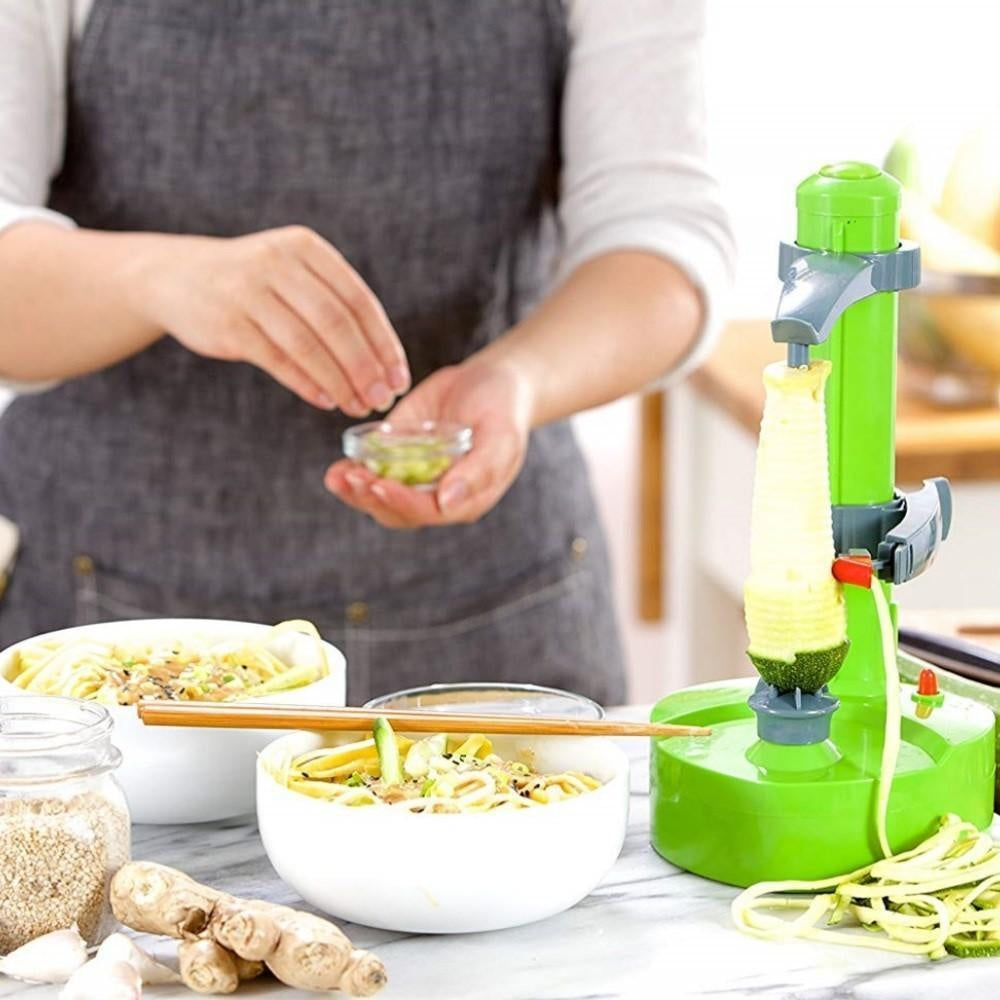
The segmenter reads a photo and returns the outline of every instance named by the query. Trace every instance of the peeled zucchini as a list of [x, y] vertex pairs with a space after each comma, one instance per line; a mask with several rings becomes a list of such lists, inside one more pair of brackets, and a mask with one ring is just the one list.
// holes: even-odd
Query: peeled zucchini
[[831, 366], [828, 361], [816, 360], [806, 368], [790, 368], [782, 362], [769, 365], [764, 372], [766, 399], [757, 456], [751, 520], [751, 571], [744, 590], [749, 657], [765, 681], [783, 691], [796, 688], [813, 693], [835, 676], [847, 653], [846, 618], [842, 589], [830, 570], [834, 559], [824, 388]]

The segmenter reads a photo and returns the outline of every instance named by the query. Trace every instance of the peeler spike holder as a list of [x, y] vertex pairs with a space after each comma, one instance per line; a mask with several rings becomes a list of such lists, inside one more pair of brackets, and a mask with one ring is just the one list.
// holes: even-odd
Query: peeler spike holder
[[[651, 844], [666, 860], [697, 874], [742, 887], [762, 880], [821, 879], [866, 866], [880, 857], [875, 815], [887, 701], [880, 632], [871, 594], [859, 586], [844, 586], [849, 647], [845, 661], [828, 686], [815, 693], [781, 692], [758, 679], [743, 678], [686, 688], [664, 698], [653, 708], [652, 721], [711, 726], [711, 737], [651, 742]], [[899, 240], [900, 185], [893, 177], [866, 163], [846, 162], [824, 167], [797, 187], [797, 241], [780, 245], [779, 270], [782, 288], [771, 331], [774, 341], [787, 345], [787, 364], [799, 368], [815, 356], [832, 362], [826, 395], [833, 533], [837, 554], [862, 556], [885, 593], [926, 570], [950, 529], [952, 503], [947, 480], [931, 478], [912, 494], [897, 491], [894, 478], [897, 316], [898, 293], [919, 283], [919, 249]], [[985, 829], [992, 820], [995, 758], [994, 713], [979, 704], [949, 694], [929, 712], [909, 685], [900, 690], [902, 743], [888, 805], [887, 832], [893, 850], [905, 850], [932, 833], [941, 815], [955, 813]], [[915, 677], [923, 665], [897, 653], [905, 674]]]

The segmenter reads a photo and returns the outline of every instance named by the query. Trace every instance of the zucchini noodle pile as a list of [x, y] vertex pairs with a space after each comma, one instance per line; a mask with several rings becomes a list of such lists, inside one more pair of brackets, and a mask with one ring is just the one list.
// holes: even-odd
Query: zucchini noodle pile
[[580, 795], [600, 787], [601, 782], [584, 773], [572, 771], [553, 774], [540, 774], [522, 762], [505, 760], [492, 752], [491, 742], [483, 735], [460, 737], [439, 734], [417, 741], [391, 734], [402, 766], [397, 780], [387, 780], [384, 747], [377, 746], [374, 738], [338, 747], [327, 747], [304, 753], [270, 769], [274, 779], [295, 792], [347, 806], [390, 806], [416, 813], [465, 813], [535, 808]]
[[[86, 637], [68, 640], [50, 639], [25, 644], [17, 650], [7, 679], [26, 692], [74, 697], [110, 704], [131, 705], [143, 699], [208, 701], [224, 701], [250, 698], [303, 686], [326, 676], [328, 667], [322, 642], [314, 624], [295, 620], [281, 623], [259, 637], [208, 641], [195, 637], [146, 643], [109, 641]], [[304, 634], [312, 643], [308, 662], [290, 663], [271, 647], [275, 640], [290, 633]]]
[[[1000, 954], [1000, 846], [978, 828], [954, 815], [945, 816], [937, 833], [912, 850], [892, 856], [885, 829], [888, 801], [901, 743], [899, 681], [892, 623], [887, 601], [877, 580], [873, 578], [871, 589], [880, 628], [886, 685], [885, 733], [876, 804], [876, 829], [884, 859], [854, 872], [822, 881], [779, 881], [759, 883], [746, 889], [732, 903], [732, 916], [739, 930], [770, 940], [800, 939], [873, 948], [938, 958], [948, 954], [971, 957]], [[776, 911], [802, 911], [790, 919], [776, 915]], [[839, 927], [846, 916], [853, 918], [854, 929]], [[811, 899], [791, 894], [816, 893]]]
[[[762, 882], [744, 891], [733, 903], [732, 912], [738, 928], [756, 936], [776, 940], [796, 938], [874, 948], [938, 958], [948, 953], [968, 957], [1000, 954], [1000, 846], [973, 825], [947, 815], [937, 833], [916, 848], [841, 877], [818, 882]], [[831, 930], [849, 914], [863, 930]], [[791, 921], [768, 911], [801, 910]], [[777, 894], [818, 891], [812, 900]], [[825, 918], [826, 928], [817, 926]]]

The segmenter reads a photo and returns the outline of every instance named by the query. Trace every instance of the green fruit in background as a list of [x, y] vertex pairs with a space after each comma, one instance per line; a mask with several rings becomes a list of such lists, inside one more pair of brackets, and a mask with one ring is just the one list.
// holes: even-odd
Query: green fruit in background
[[1000, 112], [996, 116], [966, 136], [956, 152], [942, 190], [939, 208], [941, 216], [971, 238], [1000, 251]]
[[[997, 273], [1000, 268], [1000, 120], [1000, 114], [948, 143], [935, 131], [920, 132], [916, 127], [908, 128], [894, 141], [884, 161], [884, 169], [897, 178], [905, 189], [901, 221], [902, 236], [921, 242], [925, 264], [933, 269], [956, 273]], [[929, 174], [937, 181], [932, 185]]]
[[923, 192], [923, 180], [921, 172], [921, 159], [915, 134], [909, 130], [899, 136], [893, 144], [886, 157], [883, 166], [886, 172], [892, 174], [908, 191]]
[[946, 219], [917, 194], [907, 191], [904, 196], [901, 217], [901, 235], [920, 243], [922, 264], [930, 269], [949, 273], [1000, 274], [1000, 252], [963, 231]]
[[[904, 184], [899, 235], [920, 244], [924, 271], [946, 274], [1000, 274], [1000, 119], [992, 119], [948, 143], [936, 130], [919, 137], [916, 128], [908, 129], [895, 141], [886, 158], [884, 167]], [[949, 365], [956, 359], [977, 368], [1000, 375], [1000, 304], [995, 297], [980, 295], [917, 295], [901, 302], [900, 344], [902, 353], [909, 359], [932, 365]], [[928, 160], [935, 159], [938, 170], [930, 171], [939, 183], [928, 185]], [[939, 191], [939, 204], [933, 203]]]
[[[985, 371], [1000, 373], [1000, 305], [995, 298], [983, 295], [934, 295], [921, 297], [920, 301], [938, 339], [953, 353]], [[956, 228], [917, 196], [908, 192], [904, 198], [901, 216], [901, 235], [918, 243], [921, 248], [922, 265], [925, 269], [945, 273], [972, 274], [1000, 274], [1000, 253]], [[900, 334], [902, 343], [909, 349], [915, 337], [907, 327]]]

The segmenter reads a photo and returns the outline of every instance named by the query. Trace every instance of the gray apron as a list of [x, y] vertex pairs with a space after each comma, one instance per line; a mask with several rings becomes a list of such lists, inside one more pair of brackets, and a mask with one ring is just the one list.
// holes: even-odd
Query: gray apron
[[[91, 228], [233, 236], [292, 223], [308, 224], [337, 246], [372, 286], [401, 335], [416, 380], [468, 356], [513, 324], [542, 294], [552, 266], [559, 110], [568, 45], [561, 0], [422, 0], [418, 3], [318, 0], [99, 0], [72, 55], [66, 164], [52, 188], [51, 205]], [[146, 351], [96, 374], [15, 401], [0, 420], [0, 510], [21, 525], [24, 547], [0, 616], [2, 644], [45, 630], [117, 617], [206, 616], [271, 622], [290, 617], [308, 617], [348, 655], [351, 702], [411, 684], [478, 679], [538, 682], [576, 689], [606, 703], [623, 698], [623, 675], [604, 545], [583, 461], [568, 425], [552, 425], [534, 433], [522, 474], [497, 507], [475, 525], [392, 533], [338, 502], [323, 488], [323, 472], [338, 455], [345, 418], [313, 410], [252, 366], [206, 360], [166, 337]]]

